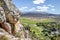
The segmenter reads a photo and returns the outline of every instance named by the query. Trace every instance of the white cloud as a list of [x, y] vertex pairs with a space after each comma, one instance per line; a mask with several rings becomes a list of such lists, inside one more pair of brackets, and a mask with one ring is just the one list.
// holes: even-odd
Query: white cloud
[[49, 8], [48, 6], [44, 5], [43, 6], [39, 6], [35, 7], [29, 9], [28, 11], [34, 11], [43, 12], [47, 12]]
[[25, 6], [26, 7], [22, 7], [18, 9], [22, 12], [25, 11], [29, 11], [27, 9], [29, 8]]
[[56, 7], [50, 4], [47, 6], [52, 7]]
[[42, 6], [37, 6], [37, 10], [35, 11], [39, 11], [44, 12], [48, 11], [49, 7], [44, 5]]
[[23, 10], [29, 8], [27, 7], [22, 7], [18, 10]]
[[55, 9], [50, 9], [53, 11], [55, 11]]
[[28, 10], [30, 11], [35, 11], [37, 9], [34, 7], [30, 9]]
[[[20, 10], [22, 12], [30, 12], [34, 11], [43, 12], [55, 11], [55, 9], [50, 7], [51, 6], [45, 5], [41, 6], [38, 6], [30, 8], [28, 7], [21, 7]], [[52, 5], [52, 7], [53, 7], [53, 6]]]
[[36, 4], [40, 4], [45, 2], [47, 0], [34, 0], [33, 3]]

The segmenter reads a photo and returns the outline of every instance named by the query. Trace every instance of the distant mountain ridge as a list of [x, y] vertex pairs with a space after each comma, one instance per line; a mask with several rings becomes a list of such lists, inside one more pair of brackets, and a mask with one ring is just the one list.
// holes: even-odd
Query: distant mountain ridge
[[20, 16], [31, 17], [44, 17], [55, 16], [60, 16], [59, 14], [54, 14], [43, 12], [28, 12], [24, 13]]

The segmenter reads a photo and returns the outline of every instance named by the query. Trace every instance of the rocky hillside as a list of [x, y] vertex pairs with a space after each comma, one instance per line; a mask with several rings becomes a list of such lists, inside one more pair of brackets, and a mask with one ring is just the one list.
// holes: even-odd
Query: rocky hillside
[[[19, 21], [20, 13], [20, 12], [17, 8], [13, 3], [12, 0], [0, 0], [0, 40], [32, 40], [28, 38], [25, 38], [25, 37], [25, 33], [29, 34], [29, 32], [27, 33], [24, 28], [22, 24], [21, 25]], [[26, 36], [30, 36], [28, 35], [26, 35]]]

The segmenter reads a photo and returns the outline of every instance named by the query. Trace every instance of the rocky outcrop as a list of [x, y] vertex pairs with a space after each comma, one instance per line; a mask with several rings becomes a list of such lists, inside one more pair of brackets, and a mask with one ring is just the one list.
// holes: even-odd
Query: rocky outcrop
[[[31, 40], [29, 37], [28, 39], [29, 33], [26, 31], [25, 30], [22, 24], [21, 25], [19, 21], [20, 13], [20, 12], [17, 8], [13, 3], [12, 0], [0, 0], [0, 4], [1, 2], [0, 7], [0, 40]], [[27, 36], [25, 39], [25, 33], [26, 35], [27, 33], [26, 37]], [[17, 39], [17, 37], [18, 37], [18, 38]]]
[[[11, 32], [14, 33], [15, 27], [16, 27], [15, 24], [18, 22], [20, 16], [20, 13], [16, 6], [13, 4], [12, 0], [0, 0], [1, 1], [1, 3], [4, 3], [1, 5], [0, 10], [2, 12], [0, 13], [1, 17], [0, 18], [1, 19], [0, 21], [2, 26], [7, 32], [11, 33]], [[9, 26], [9, 27], [6, 27]], [[1, 15], [1, 14], [3, 14]], [[3, 17], [5, 17], [3, 18]], [[3, 15], [3, 16], [2, 15]], [[11, 28], [10, 28], [11, 27]]]
[[16, 6], [13, 4], [12, 0], [0, 0], [0, 3], [2, 3], [0, 6], [0, 38], [3, 38], [0, 40], [5, 40], [4, 36], [5, 38], [6, 36], [6, 40], [7, 40], [8, 37], [8, 40], [17, 40], [19, 39], [14, 36], [12, 35], [16, 35], [14, 34], [20, 30], [20, 26], [16, 26], [16, 25], [20, 25], [19, 21], [20, 13]]

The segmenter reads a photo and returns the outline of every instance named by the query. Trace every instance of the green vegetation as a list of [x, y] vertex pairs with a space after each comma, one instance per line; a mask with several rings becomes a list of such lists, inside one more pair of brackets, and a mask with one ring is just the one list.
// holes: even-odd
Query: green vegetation
[[42, 19], [42, 21], [37, 21], [39, 20], [35, 21], [34, 19], [34, 21], [31, 19], [21, 17], [20, 20], [20, 21], [23, 25], [25, 28], [26, 29], [30, 31], [30, 34], [33, 40], [54, 40], [58, 39], [59, 36], [60, 38], [59, 34], [60, 36], [60, 33], [58, 31], [60, 27], [60, 23], [55, 22], [54, 20], [48, 19]]
[[42, 19], [42, 21], [39, 21], [44, 23], [45, 21], [45, 23], [50, 22], [54, 22], [54, 20], [50, 19]]
[[22, 23], [34, 24], [38, 22], [37, 21], [33, 21], [29, 19], [22, 17], [20, 19], [21, 24]]

